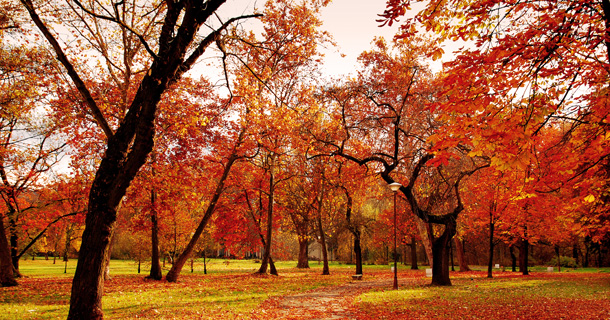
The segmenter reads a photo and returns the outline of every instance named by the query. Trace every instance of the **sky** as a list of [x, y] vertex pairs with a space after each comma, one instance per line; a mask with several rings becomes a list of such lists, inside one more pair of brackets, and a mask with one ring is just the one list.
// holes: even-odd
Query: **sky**
[[[330, 33], [338, 47], [322, 51], [325, 55], [324, 64], [322, 71], [323, 75], [329, 77], [340, 77], [354, 72], [357, 62], [357, 58], [360, 53], [371, 48], [371, 43], [375, 36], [384, 36], [389, 42], [398, 29], [398, 24], [391, 27], [379, 27], [377, 15], [383, 13], [386, 4], [386, 0], [333, 0], [330, 4], [321, 10], [321, 18], [323, 22], [322, 29]], [[228, 2], [221, 9], [222, 16], [226, 17], [230, 15], [249, 14], [256, 8], [260, 9], [264, 7], [265, 0], [233, 0]]]
[[381, 36], [390, 41], [398, 29], [398, 25], [379, 27], [379, 23], [376, 20], [379, 14], [383, 13], [386, 4], [386, 0], [333, 0], [327, 7], [322, 10], [323, 29], [332, 35], [338, 46], [338, 50], [346, 56], [341, 57], [340, 53], [331, 51], [326, 51], [325, 64], [323, 68], [323, 72], [326, 76], [335, 77], [348, 74], [353, 72], [357, 64], [357, 58], [360, 53], [371, 48], [371, 43], [375, 36]]

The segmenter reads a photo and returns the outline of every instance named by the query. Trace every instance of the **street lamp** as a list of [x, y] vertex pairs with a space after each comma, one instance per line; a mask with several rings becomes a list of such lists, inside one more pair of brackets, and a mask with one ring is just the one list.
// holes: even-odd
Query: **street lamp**
[[394, 276], [393, 289], [397, 290], [398, 288], [397, 271], [397, 249], [396, 222], [396, 203], [397, 191], [401, 188], [401, 184], [397, 182], [394, 182], [390, 184], [389, 185], [394, 194], [394, 251]]

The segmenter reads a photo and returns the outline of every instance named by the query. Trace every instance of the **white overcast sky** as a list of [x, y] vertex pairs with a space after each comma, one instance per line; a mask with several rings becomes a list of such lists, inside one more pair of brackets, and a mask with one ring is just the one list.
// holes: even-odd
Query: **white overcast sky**
[[[322, 29], [331, 33], [338, 47], [330, 50], [324, 50], [325, 58], [325, 64], [322, 71], [325, 76], [338, 77], [352, 73], [357, 65], [357, 58], [360, 53], [371, 48], [371, 43], [375, 36], [382, 36], [390, 41], [397, 30], [398, 26], [386, 27], [380, 27], [376, 20], [379, 14], [384, 12], [386, 0], [333, 0], [330, 4], [321, 10], [321, 18], [323, 22]], [[254, 8], [263, 9], [265, 0], [230, 0], [221, 8], [222, 16], [227, 17], [231, 14], [247, 14], [253, 12]]]
[[337, 52], [325, 52], [326, 56], [324, 70], [323, 70], [326, 75], [334, 77], [351, 73], [355, 70], [358, 55], [362, 52], [371, 48], [371, 43], [375, 36], [384, 36], [389, 42], [396, 32], [398, 28], [396, 24], [391, 27], [379, 27], [379, 23], [376, 20], [379, 14], [383, 13], [386, 4], [386, 0], [333, 0], [322, 12], [322, 19], [324, 22], [322, 28], [330, 33], [335, 40], [338, 46], [338, 50], [346, 56], [342, 58]]

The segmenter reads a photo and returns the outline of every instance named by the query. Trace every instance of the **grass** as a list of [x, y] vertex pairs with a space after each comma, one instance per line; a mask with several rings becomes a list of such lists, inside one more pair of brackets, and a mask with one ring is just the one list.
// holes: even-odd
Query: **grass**
[[438, 319], [448, 318], [459, 319], [610, 319], [610, 278], [604, 269], [604, 272], [586, 273], [551, 273], [533, 272], [528, 276], [510, 272], [497, 273], [493, 279], [486, 278], [486, 272], [478, 271], [452, 274], [452, 287], [429, 287], [428, 282], [415, 278], [409, 279], [397, 291], [375, 290], [363, 294], [356, 299], [356, 308], [371, 318]]
[[[369, 318], [390, 319], [394, 318], [417, 319], [451, 318], [456, 319], [491, 319], [522, 318], [557, 319], [564, 315], [580, 319], [610, 319], [610, 269], [581, 270], [558, 273], [534, 272], [529, 277], [510, 272], [497, 272], [494, 279], [486, 279], [486, 272], [452, 273], [453, 287], [429, 287], [430, 279], [424, 277], [423, 269], [413, 271], [407, 266], [399, 266], [400, 290], [372, 288], [356, 298], [351, 308], [364, 319]], [[202, 260], [195, 261], [194, 272], [190, 273], [190, 265], [186, 265], [178, 282], [153, 281], [145, 279], [149, 266], [142, 265], [142, 274], [138, 274], [136, 262], [112, 260], [110, 265], [112, 278], [105, 283], [103, 305], [106, 319], [134, 319], [138, 318], [159, 319], [185, 319], [250, 318], [275, 297], [295, 294], [321, 287], [338, 285], [351, 281], [350, 275], [354, 273], [354, 266], [337, 263], [330, 263], [331, 276], [320, 276], [322, 264], [310, 262], [311, 270], [296, 269], [294, 261], [275, 263], [281, 276], [253, 275], [259, 264], [251, 260], [235, 260], [211, 259], [207, 265], [208, 274], [204, 274]], [[75, 260], [69, 260], [65, 274], [63, 261], [53, 264], [52, 260], [22, 260], [20, 270], [25, 277], [19, 280], [20, 287], [0, 288], [0, 319], [65, 319], [68, 310], [71, 282], [76, 264]], [[389, 266], [375, 266], [365, 265], [364, 280], [389, 280], [392, 276]]]

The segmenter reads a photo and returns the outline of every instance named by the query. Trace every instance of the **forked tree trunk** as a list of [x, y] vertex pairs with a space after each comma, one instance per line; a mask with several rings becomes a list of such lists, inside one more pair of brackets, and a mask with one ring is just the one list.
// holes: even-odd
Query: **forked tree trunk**
[[0, 286], [5, 287], [15, 286], [19, 284], [15, 279], [9, 244], [5, 231], [3, 218], [4, 217], [0, 216]]
[[297, 268], [311, 268], [309, 267], [308, 258], [308, 248], [309, 242], [306, 236], [304, 236], [300, 235], [299, 237], [298, 235], [299, 248], [299, 252], [298, 259]]

